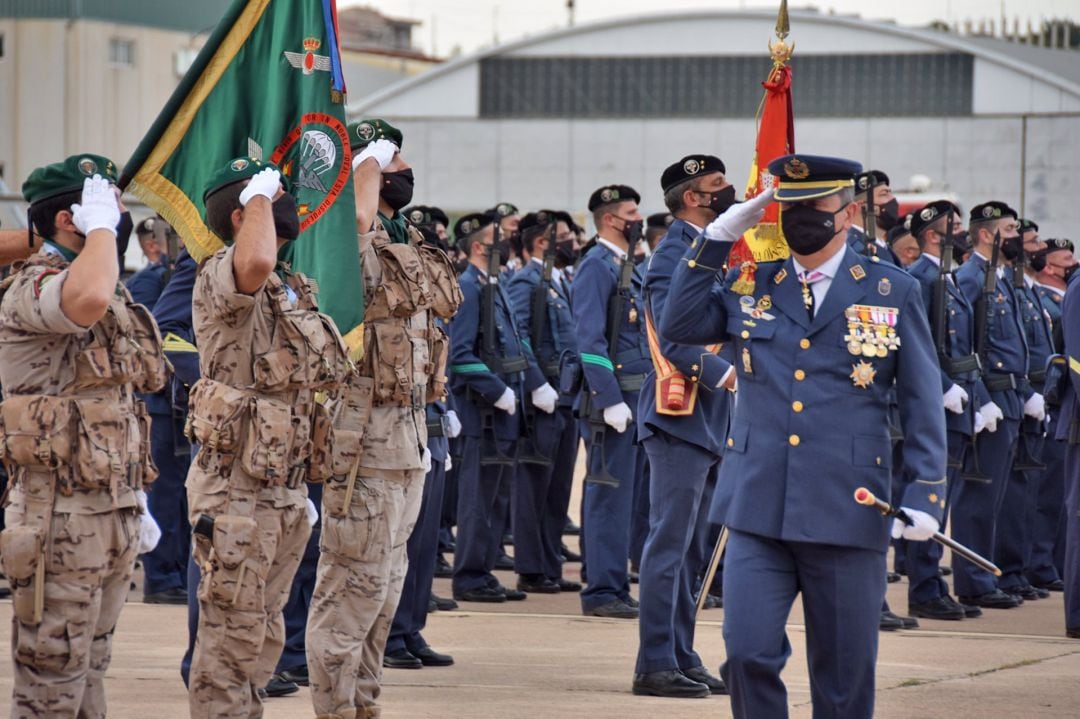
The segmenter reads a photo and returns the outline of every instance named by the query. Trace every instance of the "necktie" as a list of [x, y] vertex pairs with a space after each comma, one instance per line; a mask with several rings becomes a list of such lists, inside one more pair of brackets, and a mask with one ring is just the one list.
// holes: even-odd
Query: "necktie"
[[799, 272], [798, 277], [801, 283], [802, 298], [810, 319], [813, 320], [815, 309], [815, 299], [810, 286], [826, 278], [825, 274], [817, 271]]

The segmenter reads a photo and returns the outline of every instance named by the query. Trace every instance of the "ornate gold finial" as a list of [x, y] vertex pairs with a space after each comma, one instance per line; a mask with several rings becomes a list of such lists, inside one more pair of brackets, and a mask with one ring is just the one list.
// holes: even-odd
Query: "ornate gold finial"
[[789, 45], [784, 41], [790, 31], [790, 23], [787, 5], [787, 0], [781, 0], [775, 31], [779, 41], [774, 45], [771, 39], [768, 44], [769, 51], [774, 63], [774, 68], [778, 69], [786, 65], [790, 60], [795, 48], [795, 43]]

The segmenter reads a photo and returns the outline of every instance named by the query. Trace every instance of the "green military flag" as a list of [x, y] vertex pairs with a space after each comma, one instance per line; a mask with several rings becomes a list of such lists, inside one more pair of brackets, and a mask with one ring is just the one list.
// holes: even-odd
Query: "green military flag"
[[353, 350], [360, 346], [363, 299], [351, 173], [351, 155], [347, 132], [335, 0], [234, 0], [125, 168], [120, 181], [173, 225], [196, 261], [211, 255], [224, 245], [203, 223], [202, 192], [210, 175], [234, 157], [251, 156], [275, 163], [289, 180], [300, 212], [301, 234], [292, 247], [292, 266], [318, 281], [320, 308], [332, 317]]

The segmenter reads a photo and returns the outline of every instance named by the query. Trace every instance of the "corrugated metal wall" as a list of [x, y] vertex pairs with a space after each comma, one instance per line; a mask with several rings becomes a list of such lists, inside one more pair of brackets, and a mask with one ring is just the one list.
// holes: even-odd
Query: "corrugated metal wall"
[[18, 18], [91, 19], [194, 32], [211, 29], [223, 15], [231, 0], [0, 0], [0, 18]]

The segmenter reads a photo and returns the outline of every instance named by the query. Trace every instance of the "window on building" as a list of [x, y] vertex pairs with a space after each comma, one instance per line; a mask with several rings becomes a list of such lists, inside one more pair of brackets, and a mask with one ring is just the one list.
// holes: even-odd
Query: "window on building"
[[[762, 97], [761, 84], [770, 63], [761, 57], [713, 56], [487, 58], [481, 62], [481, 116], [493, 118], [617, 118], [621, 117], [754, 118]], [[960, 116], [972, 114], [973, 56], [964, 53], [871, 55], [805, 55], [792, 61], [795, 72], [793, 95], [795, 117]]]
[[135, 65], [135, 41], [114, 38], [110, 41], [109, 54], [109, 59], [112, 64], [117, 65], [131, 67]]

